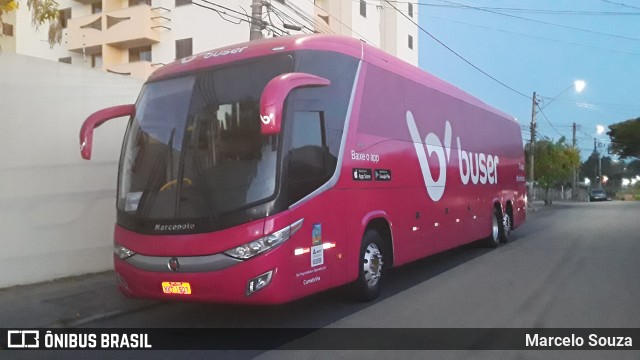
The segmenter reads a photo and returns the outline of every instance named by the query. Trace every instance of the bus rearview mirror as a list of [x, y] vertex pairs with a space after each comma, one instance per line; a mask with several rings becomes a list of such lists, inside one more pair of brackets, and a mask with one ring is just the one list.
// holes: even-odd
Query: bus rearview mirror
[[127, 105], [123, 105], [106, 108], [98, 111], [92, 114], [84, 121], [80, 131], [80, 143], [81, 155], [85, 160], [90, 160], [92, 151], [92, 138], [94, 129], [106, 122], [112, 119], [125, 116], [133, 116], [135, 113], [135, 105], [131, 104]]
[[329, 80], [315, 75], [304, 73], [287, 73], [278, 76], [269, 81], [265, 87], [260, 100], [260, 111], [261, 131], [263, 135], [274, 135], [280, 133], [284, 106], [285, 101], [288, 95], [293, 89], [303, 87], [313, 87], [326, 86], [330, 84]]

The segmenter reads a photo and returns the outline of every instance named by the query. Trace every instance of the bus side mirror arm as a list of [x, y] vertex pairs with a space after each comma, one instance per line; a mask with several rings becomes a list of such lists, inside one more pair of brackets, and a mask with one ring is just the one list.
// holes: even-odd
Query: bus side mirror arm
[[260, 101], [260, 111], [261, 131], [263, 135], [272, 135], [279, 134], [281, 130], [282, 119], [285, 101], [288, 95], [293, 89], [301, 87], [317, 87], [330, 85], [331, 82], [327, 79], [307, 73], [288, 73], [277, 76], [268, 82], [263, 91]]
[[135, 105], [131, 104], [127, 105], [115, 106], [100, 110], [92, 114], [84, 121], [80, 131], [80, 147], [82, 159], [90, 160], [92, 151], [92, 141], [94, 129], [106, 122], [114, 118], [126, 116], [131, 116], [135, 115]]

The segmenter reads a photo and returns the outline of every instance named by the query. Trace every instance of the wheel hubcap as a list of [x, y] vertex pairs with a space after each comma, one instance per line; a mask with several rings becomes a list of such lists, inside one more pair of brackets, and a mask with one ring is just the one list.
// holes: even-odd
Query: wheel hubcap
[[492, 218], [492, 237], [494, 240], [498, 240], [499, 234], [499, 225], [498, 220], [495, 215]]
[[369, 287], [375, 286], [378, 282], [382, 274], [383, 260], [381, 252], [376, 244], [371, 243], [367, 247], [364, 254], [364, 261], [363, 265], [364, 275], [366, 281]]

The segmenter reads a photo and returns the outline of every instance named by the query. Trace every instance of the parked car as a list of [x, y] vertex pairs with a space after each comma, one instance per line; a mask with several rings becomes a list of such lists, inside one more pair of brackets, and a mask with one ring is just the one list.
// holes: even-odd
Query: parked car
[[601, 189], [594, 189], [589, 192], [589, 197], [590, 201], [604, 201], [609, 200], [605, 191]]

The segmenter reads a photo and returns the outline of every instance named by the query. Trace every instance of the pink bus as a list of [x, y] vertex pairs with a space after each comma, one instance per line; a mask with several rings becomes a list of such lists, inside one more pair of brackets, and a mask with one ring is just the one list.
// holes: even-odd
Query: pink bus
[[388, 269], [482, 238], [492, 248], [508, 240], [510, 231], [524, 223], [526, 216], [524, 156], [519, 125], [514, 119], [449, 84], [359, 40], [331, 35], [309, 35], [261, 40], [206, 52], [173, 62], [155, 71], [145, 84], [135, 105], [118, 106], [98, 111], [85, 120], [80, 135], [82, 157], [90, 160], [94, 127], [116, 117], [129, 117], [119, 165], [117, 200], [117, 223], [114, 236], [114, 261], [121, 291], [130, 296], [148, 298], [262, 304], [284, 303], [348, 283], [361, 301], [377, 298]]

